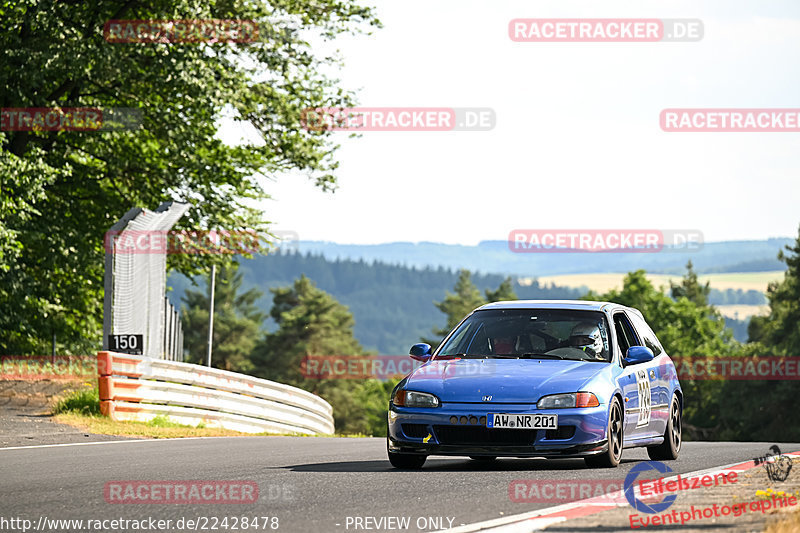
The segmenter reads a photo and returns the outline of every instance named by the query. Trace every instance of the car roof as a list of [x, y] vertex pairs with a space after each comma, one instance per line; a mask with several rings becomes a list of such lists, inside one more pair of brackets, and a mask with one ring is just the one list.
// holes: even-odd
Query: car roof
[[578, 300], [516, 300], [512, 301], [503, 301], [490, 303], [480, 307], [475, 310], [496, 309], [555, 309], [578, 310], [612, 311], [616, 309], [624, 309], [633, 311], [640, 314], [637, 310], [616, 303]]

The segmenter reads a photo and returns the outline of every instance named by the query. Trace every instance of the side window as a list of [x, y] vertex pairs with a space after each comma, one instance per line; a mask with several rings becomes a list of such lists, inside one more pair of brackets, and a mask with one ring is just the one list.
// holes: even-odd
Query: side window
[[643, 340], [643, 345], [651, 349], [655, 357], [658, 356], [664, 351], [649, 325], [638, 315], [634, 313], [631, 313], [631, 319], [639, 336]]
[[629, 322], [624, 314], [620, 312], [614, 315], [614, 325], [617, 338], [620, 345], [621, 356], [624, 357], [629, 347], [632, 346], [638, 345], [638, 342], [633, 332]]

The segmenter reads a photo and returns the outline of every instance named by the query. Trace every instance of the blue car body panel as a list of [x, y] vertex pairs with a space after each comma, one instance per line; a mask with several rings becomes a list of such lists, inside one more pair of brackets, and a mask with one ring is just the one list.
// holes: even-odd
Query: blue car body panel
[[[673, 395], [677, 396], [682, 409], [682, 393], [672, 361], [655, 340], [659, 354], [650, 362], [625, 365], [615, 329], [615, 319], [628, 322], [640, 346], [644, 337], [654, 337], [639, 311], [621, 305], [603, 302], [565, 301], [514, 301], [489, 304], [478, 309], [556, 309], [601, 311], [607, 316], [611, 337], [612, 357], [610, 362], [545, 359], [474, 359], [438, 358], [435, 351], [431, 360], [404, 378], [396, 388], [433, 394], [439, 398], [440, 406], [433, 408], [408, 408], [389, 404], [388, 447], [392, 452], [432, 455], [447, 455], [541, 457], [573, 457], [603, 453], [607, 448], [607, 426], [612, 399], [618, 396], [624, 413], [624, 447], [657, 445], [663, 441]], [[557, 414], [559, 429], [487, 429], [485, 419], [493, 413]], [[544, 395], [591, 391], [597, 398], [600, 406], [581, 408], [538, 409], [537, 403]]]

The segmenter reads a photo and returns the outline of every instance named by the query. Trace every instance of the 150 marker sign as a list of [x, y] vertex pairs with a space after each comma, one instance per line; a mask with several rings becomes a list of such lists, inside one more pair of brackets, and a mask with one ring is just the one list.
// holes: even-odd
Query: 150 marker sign
[[143, 334], [113, 334], [109, 336], [109, 346], [111, 350], [120, 353], [125, 353], [135, 355], [143, 355]]

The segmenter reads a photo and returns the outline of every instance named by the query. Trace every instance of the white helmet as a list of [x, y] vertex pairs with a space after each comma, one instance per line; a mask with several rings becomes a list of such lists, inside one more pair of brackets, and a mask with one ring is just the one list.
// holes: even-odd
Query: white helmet
[[581, 322], [573, 327], [570, 336], [571, 345], [599, 359], [604, 358], [604, 343], [600, 329], [596, 323], [588, 322]]

